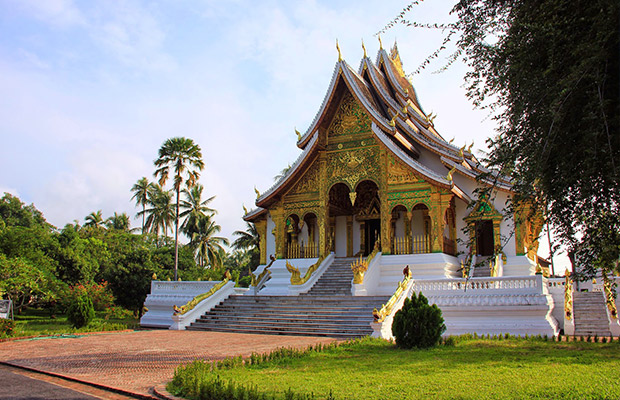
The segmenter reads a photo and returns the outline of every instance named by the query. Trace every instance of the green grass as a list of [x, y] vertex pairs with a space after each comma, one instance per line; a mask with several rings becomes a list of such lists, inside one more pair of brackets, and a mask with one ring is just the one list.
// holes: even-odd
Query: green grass
[[78, 329], [73, 328], [65, 315], [57, 315], [56, 318], [52, 318], [49, 310], [31, 309], [26, 309], [20, 314], [15, 314], [16, 327], [14, 337], [33, 336], [40, 336], [89, 332], [104, 331], [111, 331], [129, 329], [135, 329], [139, 326], [139, 322], [136, 318], [114, 319], [104, 320], [105, 312], [96, 312], [96, 318], [88, 326]]
[[[380, 340], [365, 339], [321, 352], [312, 352], [297, 358], [287, 358], [256, 365], [217, 370], [206, 374], [212, 376], [218, 375], [223, 382], [232, 382], [249, 387], [255, 385], [262, 393], [285, 399], [284, 391], [289, 389], [300, 395], [314, 394], [317, 399], [327, 398], [331, 390], [335, 399], [591, 399], [620, 399], [620, 344], [616, 342], [607, 344], [580, 342], [560, 343], [551, 341], [518, 339], [496, 340], [481, 339], [459, 340], [455, 346], [442, 346], [427, 350], [401, 350], [388, 342]], [[170, 385], [170, 390], [178, 393], [178, 387]]]

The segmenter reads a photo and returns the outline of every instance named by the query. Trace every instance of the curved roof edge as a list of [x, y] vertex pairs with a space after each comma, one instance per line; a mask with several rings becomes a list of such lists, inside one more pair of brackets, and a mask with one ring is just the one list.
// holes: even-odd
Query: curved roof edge
[[245, 215], [243, 216], [243, 220], [249, 222], [250, 222], [256, 218], [265, 214], [268, 210], [261, 207], [258, 207], [258, 208], [251, 210]]
[[[443, 164], [450, 169], [455, 168], [457, 172], [459, 172], [466, 177], [472, 180], [477, 181], [477, 176], [473, 169], [469, 170], [460, 163], [457, 163], [451, 160], [444, 157], [439, 158]], [[512, 193], [512, 187], [510, 184], [502, 182], [499, 178], [495, 183], [487, 179], [483, 179], [482, 183], [496, 187], [500, 190], [507, 192]]]

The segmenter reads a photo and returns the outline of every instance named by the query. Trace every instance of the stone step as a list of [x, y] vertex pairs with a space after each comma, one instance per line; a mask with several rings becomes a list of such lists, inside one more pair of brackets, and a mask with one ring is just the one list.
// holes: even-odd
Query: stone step
[[204, 330], [220, 332], [231, 332], [238, 333], [259, 334], [280, 335], [301, 336], [324, 336], [345, 339], [353, 338], [367, 335], [372, 332], [357, 333], [347, 332], [326, 332], [313, 330], [311, 331], [301, 331], [303, 330], [292, 331], [276, 329], [247, 329], [236, 327], [231, 328], [223, 327], [215, 327], [209, 328], [197, 327], [188, 327], [188, 330]]

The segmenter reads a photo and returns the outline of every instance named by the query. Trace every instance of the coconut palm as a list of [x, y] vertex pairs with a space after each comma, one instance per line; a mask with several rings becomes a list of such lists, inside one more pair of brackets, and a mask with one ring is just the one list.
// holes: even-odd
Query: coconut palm
[[173, 188], [176, 194], [176, 207], [174, 231], [175, 233], [175, 254], [174, 279], [177, 280], [178, 262], [178, 240], [179, 222], [180, 196], [181, 188], [184, 182], [187, 188], [190, 189], [197, 183], [200, 175], [200, 171], [204, 168], [204, 164], [200, 147], [194, 143], [192, 139], [180, 137], [177, 137], [166, 140], [159, 150], [159, 157], [154, 162], [156, 169], [154, 176], [159, 178], [159, 184], [164, 186], [169, 177], [171, 169], [173, 170]]
[[284, 168], [275, 176], [274, 177], [274, 181], [278, 181], [284, 177], [288, 173], [291, 168], [291, 166], [289, 163], [288, 166]]
[[136, 201], [136, 206], [142, 206], [142, 234], [146, 233], [145, 232], [145, 210], [146, 206], [149, 202], [149, 192], [153, 189], [153, 184], [149, 182], [146, 177], [143, 177], [137, 181], [132, 188], [131, 191], [133, 195], [131, 199]]
[[85, 217], [85, 222], [84, 227], [98, 228], [102, 228], [104, 223], [102, 215], [102, 210], [99, 210], [95, 212], [91, 212], [88, 216]]
[[151, 190], [149, 191], [148, 206], [150, 206], [143, 211], [138, 213], [138, 216], [145, 215], [146, 217], [144, 230], [156, 234], [158, 237], [160, 230], [166, 236], [174, 220], [174, 206], [172, 202], [172, 191], [163, 189], [159, 184], [153, 184]]
[[113, 216], [109, 217], [105, 222], [105, 225], [108, 229], [112, 229], [125, 231], [129, 231], [130, 225], [130, 220], [129, 216], [125, 213], [118, 214], [116, 211]]
[[220, 267], [223, 263], [223, 258], [222, 254], [226, 253], [221, 245], [230, 245], [228, 239], [221, 237], [215, 236], [222, 229], [208, 216], [204, 216], [198, 219], [197, 227], [197, 231], [193, 233], [191, 244], [195, 249], [195, 254], [197, 261], [201, 267], [209, 266], [213, 268]]
[[238, 238], [232, 243], [232, 248], [238, 250], [244, 250], [258, 248], [260, 239], [258, 232], [254, 224], [249, 222], [245, 222], [247, 227], [245, 231], [236, 231], [232, 234]]
[[215, 195], [203, 201], [202, 199], [202, 195], [204, 188], [202, 184], [197, 184], [189, 189], [184, 189], [183, 192], [185, 199], [180, 201], [180, 206], [183, 210], [180, 214], [180, 218], [184, 220], [180, 228], [183, 233], [191, 239], [194, 232], [197, 232], [197, 224], [200, 218], [207, 215], [213, 216], [217, 211], [206, 206], [215, 198]]

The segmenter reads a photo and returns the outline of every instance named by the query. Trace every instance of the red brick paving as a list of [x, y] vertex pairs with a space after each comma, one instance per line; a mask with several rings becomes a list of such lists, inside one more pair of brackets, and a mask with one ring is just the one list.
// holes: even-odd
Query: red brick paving
[[0, 344], [0, 360], [11, 364], [35, 369], [141, 394], [148, 394], [151, 387], [168, 382], [172, 377], [174, 370], [179, 364], [190, 362], [196, 359], [216, 360], [231, 356], [248, 356], [253, 352], [267, 352], [280, 347], [293, 347], [302, 348], [319, 343], [329, 343], [336, 339], [330, 338], [291, 336], [280, 336], [193, 331], [152, 330], [146, 331], [98, 334], [74, 338], [60, 338], [4, 342]]

